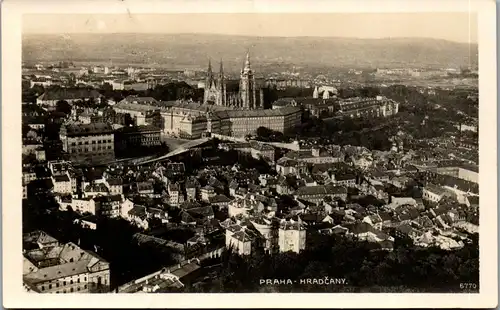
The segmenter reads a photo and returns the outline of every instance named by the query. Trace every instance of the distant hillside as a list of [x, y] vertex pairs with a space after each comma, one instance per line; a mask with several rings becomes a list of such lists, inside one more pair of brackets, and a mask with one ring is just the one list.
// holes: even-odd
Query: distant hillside
[[[23, 62], [46, 61], [84, 61], [147, 64], [157, 64], [167, 66], [189, 66], [205, 68], [208, 56], [217, 61], [223, 57], [226, 68], [235, 70], [241, 67], [245, 53], [250, 48], [253, 62], [255, 66], [271, 64], [293, 64], [298, 66], [371, 67], [432, 66], [453, 67], [477, 64], [477, 44], [458, 43], [444, 40], [419, 38], [377, 39], [303, 37], [253, 37], [222, 35], [193, 34], [69, 34], [65, 35], [23, 35]], [[469, 54], [472, 58], [469, 62]]]

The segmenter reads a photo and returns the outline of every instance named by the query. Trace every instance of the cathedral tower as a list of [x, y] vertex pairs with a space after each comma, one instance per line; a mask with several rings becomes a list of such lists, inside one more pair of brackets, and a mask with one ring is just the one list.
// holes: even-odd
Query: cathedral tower
[[256, 97], [255, 82], [255, 78], [252, 70], [250, 64], [249, 53], [247, 53], [245, 64], [240, 76], [240, 86], [239, 90], [241, 99], [242, 107], [246, 109], [254, 109], [256, 105]]
[[204, 102], [202, 103], [215, 102], [216, 98], [216, 93], [214, 76], [212, 70], [211, 61], [209, 58], [208, 66], [205, 83], [204, 96]]
[[315, 99], [319, 97], [318, 87], [316, 85], [313, 93], [313, 98], [315, 98]]
[[217, 105], [226, 105], [226, 87], [224, 79], [223, 66], [221, 60], [220, 67], [220, 72], [216, 78], [212, 70], [211, 61], [209, 60], [206, 79], [205, 84], [204, 95], [204, 99], [203, 103], [205, 104], [209, 103]]
[[225, 106], [227, 105], [226, 90], [226, 85], [224, 76], [223, 63], [222, 58], [220, 62], [220, 67], [218, 81], [218, 90], [220, 94], [220, 99], [218, 103], [216, 104], [220, 105]]

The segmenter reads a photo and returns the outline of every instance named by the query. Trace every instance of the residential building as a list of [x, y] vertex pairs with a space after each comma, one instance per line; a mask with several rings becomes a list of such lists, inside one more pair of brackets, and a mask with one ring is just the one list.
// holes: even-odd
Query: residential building
[[248, 195], [243, 198], [238, 198], [230, 202], [228, 206], [228, 217], [235, 217], [239, 215], [247, 216], [252, 209], [258, 213], [264, 211], [264, 204]]
[[68, 174], [63, 174], [65, 175], [56, 175], [51, 177], [53, 184], [53, 189], [54, 193], [65, 194], [69, 194], [73, 193], [71, 180]]
[[167, 188], [169, 197], [169, 204], [173, 206], [177, 206], [181, 205], [184, 201], [184, 197], [182, 193], [178, 184], [176, 183], [170, 183]]
[[275, 150], [272, 146], [254, 141], [243, 143], [237, 143], [223, 144], [218, 147], [227, 151], [231, 150], [235, 150], [239, 152], [250, 154], [253, 158], [258, 159], [263, 159], [269, 162], [274, 162], [275, 158]]
[[278, 234], [279, 238], [278, 242], [279, 246], [280, 252], [288, 252], [290, 251], [298, 253], [305, 249], [306, 241], [306, 231], [301, 221], [296, 222], [292, 220], [288, 221], [283, 219], [280, 223], [279, 232]]
[[469, 165], [461, 165], [463, 166], [455, 167], [440, 167], [436, 168], [436, 173], [441, 174], [450, 175], [455, 177], [461, 179], [478, 184], [479, 182], [479, 170], [477, 166]]
[[374, 98], [353, 98], [343, 99], [339, 101], [338, 114], [344, 116], [353, 118], [370, 116], [371, 117], [385, 117], [397, 114], [399, 111], [399, 103], [395, 102], [395, 101], [382, 96], [378, 96]]
[[37, 179], [37, 176], [33, 168], [34, 167], [23, 167], [23, 177], [22, 179], [24, 184], [28, 184], [32, 181], [33, 181]]
[[29, 154], [35, 155], [35, 159], [40, 162], [45, 161], [46, 159], [46, 153], [45, 151], [42, 143], [37, 141], [29, 141], [23, 140], [22, 153], [24, 155], [31, 155]]
[[201, 187], [200, 193], [201, 191], [201, 200], [208, 202], [210, 199], [212, 197], [216, 195], [215, 190], [212, 186], [206, 186], [202, 188]]
[[182, 289], [185, 285], [189, 283], [190, 278], [195, 277], [201, 269], [201, 265], [200, 261], [196, 259], [191, 259], [172, 266], [164, 268], [158, 271], [120, 286], [116, 291], [118, 293], [125, 293], [129, 294], [140, 293], [163, 293], [175, 291]]
[[344, 161], [344, 155], [340, 152], [328, 151], [318, 148], [312, 148], [310, 149], [304, 149], [297, 151], [291, 151], [285, 154], [283, 157], [301, 162], [316, 164], [336, 163]]
[[119, 217], [121, 214], [122, 203], [124, 202], [124, 197], [121, 195], [110, 195], [108, 196], [102, 196], [94, 197], [93, 199], [98, 207], [99, 213], [100, 215], [114, 218], [115, 217]]
[[71, 163], [67, 161], [60, 160], [57, 160], [53, 161], [48, 161], [47, 165], [50, 171], [53, 176], [66, 175], [71, 169]]
[[297, 175], [306, 173], [308, 170], [307, 163], [302, 161], [298, 161], [294, 159], [290, 159], [285, 157], [281, 157], [277, 162], [276, 165], [276, 170], [280, 175], [284, 175], [285, 176], [291, 174]]
[[143, 125], [139, 126], [129, 127], [125, 127], [118, 129], [115, 133], [115, 149], [118, 150], [125, 151], [128, 149], [140, 148], [149, 147], [159, 146], [161, 144], [160, 137], [160, 129], [151, 125]]
[[23, 200], [28, 198], [28, 193], [27, 186], [23, 181], [22, 188], [22, 198]]
[[258, 233], [250, 229], [247, 226], [233, 225], [227, 228], [225, 233], [226, 241], [226, 247], [230, 249], [234, 249], [235, 252], [240, 255], [250, 255], [252, 251], [252, 246], [256, 245], [258, 237]]
[[96, 124], [78, 125], [73, 124], [71, 125], [62, 126], [60, 133], [60, 138], [63, 144], [63, 150], [68, 153], [71, 160], [79, 163], [86, 162], [99, 163], [111, 161], [115, 159], [114, 150], [114, 130], [110, 124], [102, 123], [94, 123]]
[[57, 240], [41, 231], [37, 231], [23, 235], [23, 247], [25, 250], [23, 253], [23, 282], [27, 285], [35, 288], [40, 293], [105, 293], [109, 292], [110, 282], [110, 272], [109, 263], [104, 260], [96, 254], [82, 249], [73, 243], [60, 244]]
[[444, 197], [447, 192], [447, 190], [439, 186], [432, 184], [427, 184], [423, 189], [422, 199], [437, 203], [438, 202]]
[[98, 229], [97, 228], [97, 224], [98, 220], [96, 216], [94, 215], [89, 215], [75, 220], [74, 223], [77, 224], [78, 224], [83, 228], [94, 230]]
[[187, 225], [194, 226], [198, 226], [205, 225], [209, 220], [214, 219], [214, 211], [212, 206], [204, 206], [202, 207], [194, 207], [182, 210], [181, 215], [181, 223]]
[[105, 183], [101, 183], [94, 182], [87, 184], [86, 183], [83, 187], [83, 192], [82, 190], [83, 197], [89, 197], [89, 198], [93, 197], [102, 196], [106, 196], [110, 194], [109, 188], [107, 187]]
[[356, 183], [356, 179], [357, 181], [356, 175], [347, 173], [345, 174], [332, 175], [332, 182], [334, 185], [341, 186], [348, 186], [346, 187], [354, 186]]
[[122, 179], [118, 178], [107, 178], [105, 182], [109, 190], [109, 193], [112, 195], [122, 195], [123, 193], [123, 183]]
[[342, 186], [335, 186], [331, 184], [327, 185], [309, 186], [305, 186], [301, 187], [296, 191], [294, 195], [296, 199], [300, 199], [318, 204], [321, 203], [326, 196], [337, 197], [345, 201], [347, 197], [347, 189]]
[[56, 196], [56, 200], [59, 204], [61, 210], [65, 211], [71, 208], [72, 210], [81, 214], [89, 213], [93, 215], [99, 214], [99, 204], [96, 204], [95, 200], [91, 197], [85, 198], [73, 198], [70, 196]]
[[153, 195], [154, 193], [154, 187], [152, 182], [148, 181], [144, 182], [137, 182], [137, 192], [141, 195]]
[[[157, 100], [151, 97], [140, 97], [131, 95], [127, 97], [112, 107], [116, 113], [121, 113], [128, 114], [133, 118], [135, 126], [141, 126], [147, 124], [146, 120], [152, 116], [157, 114], [161, 109], [156, 105], [158, 104]], [[151, 123], [148, 125], [156, 125]]]
[[[197, 193], [199, 186], [199, 184], [197, 180], [193, 178], [189, 178], [186, 182], [185, 184], [186, 192], [187, 197], [186, 197], [188, 201], [193, 201], [197, 200]], [[209, 200], [210, 196], [208, 193], [205, 194], [205, 195]]]
[[97, 91], [93, 89], [81, 88], [65, 88], [55, 87], [53, 88], [49, 88], [41, 95], [36, 99], [37, 105], [46, 105], [54, 109], [58, 101], [65, 101], [71, 103], [82, 100], [82, 101], [86, 101], [93, 100], [98, 104], [103, 96]]

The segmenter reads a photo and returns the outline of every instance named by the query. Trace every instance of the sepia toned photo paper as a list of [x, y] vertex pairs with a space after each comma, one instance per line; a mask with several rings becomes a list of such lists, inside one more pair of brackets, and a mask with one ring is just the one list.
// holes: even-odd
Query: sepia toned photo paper
[[2, 237], [3, 307], [10, 308], [330, 308], [496, 308], [498, 301], [496, 8], [494, 0], [393, 1], [389, 0], [317, 1], [15, 1], [2, 2]]

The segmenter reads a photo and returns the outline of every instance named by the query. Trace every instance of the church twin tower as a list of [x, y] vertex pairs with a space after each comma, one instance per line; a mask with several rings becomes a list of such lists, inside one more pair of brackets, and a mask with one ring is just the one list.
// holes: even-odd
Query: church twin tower
[[245, 64], [243, 69], [241, 70], [239, 88], [239, 92], [227, 92], [226, 87], [226, 82], [224, 76], [223, 65], [221, 60], [219, 73], [216, 77], [212, 70], [210, 59], [209, 61], [204, 93], [204, 104], [208, 103], [220, 106], [228, 106], [245, 109], [255, 109], [263, 103], [263, 93], [261, 89], [259, 92], [259, 101], [257, 101], [256, 94], [256, 86], [254, 74], [251, 68], [250, 63], [249, 54], [247, 53]]

